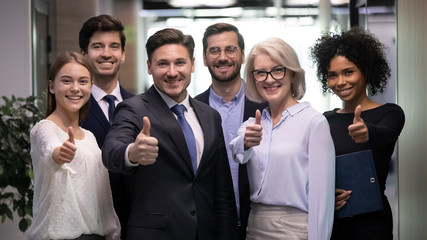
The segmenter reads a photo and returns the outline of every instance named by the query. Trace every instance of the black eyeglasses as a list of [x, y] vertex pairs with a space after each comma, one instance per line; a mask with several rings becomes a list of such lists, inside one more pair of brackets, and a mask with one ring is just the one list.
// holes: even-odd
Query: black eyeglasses
[[261, 82], [265, 81], [268, 77], [269, 73], [273, 79], [276, 80], [280, 80], [284, 78], [286, 74], [286, 67], [278, 67], [280, 68], [275, 68], [270, 71], [260, 70], [253, 70], [252, 73], [253, 76], [256, 81]]
[[[239, 47], [233, 46], [226, 46], [224, 50], [227, 56], [231, 58], [236, 56], [239, 49]], [[207, 50], [207, 51], [211, 57], [218, 57], [221, 53], [222, 49], [219, 47], [212, 47]]]

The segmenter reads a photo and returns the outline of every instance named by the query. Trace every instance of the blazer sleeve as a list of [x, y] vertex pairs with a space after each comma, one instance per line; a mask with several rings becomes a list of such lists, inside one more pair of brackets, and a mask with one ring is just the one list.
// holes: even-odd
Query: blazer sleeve
[[118, 104], [115, 111], [115, 119], [106, 137], [102, 150], [102, 159], [105, 166], [109, 171], [124, 173], [130, 173], [134, 167], [129, 167], [125, 165], [125, 155], [128, 145], [134, 142], [142, 127], [142, 114], [135, 108], [144, 104], [137, 98], [133, 98]]
[[[236, 239], [238, 235], [237, 226], [237, 210], [235, 204], [235, 200], [229, 164], [222, 131], [218, 131], [219, 135], [216, 164], [215, 193], [215, 200], [214, 204], [215, 208], [216, 225], [217, 239], [229, 240]], [[217, 115], [217, 128], [215, 129], [221, 128], [221, 119], [218, 113]]]

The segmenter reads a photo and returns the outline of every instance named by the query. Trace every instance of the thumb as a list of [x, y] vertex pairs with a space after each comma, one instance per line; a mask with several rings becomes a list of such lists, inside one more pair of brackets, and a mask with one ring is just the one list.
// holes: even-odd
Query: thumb
[[148, 117], [144, 117], [143, 120], [143, 127], [141, 131], [141, 133], [147, 136], [151, 136], [150, 135], [151, 124]]
[[255, 124], [261, 125], [260, 124], [261, 118], [261, 114], [260, 110], [257, 109], [255, 115]]
[[73, 128], [70, 126], [68, 129], [68, 133], [69, 137], [68, 141], [69, 141], [74, 144], [75, 143], [74, 140], [74, 135]]
[[358, 105], [355, 110], [354, 114], [354, 118], [353, 123], [354, 125], [356, 122], [360, 122], [361, 120], [361, 116], [360, 118], [361, 112], [361, 107], [362, 109], [361, 105]]

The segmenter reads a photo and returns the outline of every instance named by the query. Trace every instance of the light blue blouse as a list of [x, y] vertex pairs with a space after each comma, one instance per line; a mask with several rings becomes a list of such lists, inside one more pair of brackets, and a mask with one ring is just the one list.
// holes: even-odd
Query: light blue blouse
[[250, 188], [250, 197], [252, 202], [270, 205], [289, 206], [308, 212], [308, 228], [309, 240], [330, 239], [333, 221], [334, 211], [335, 166], [335, 154], [333, 142], [330, 134], [329, 125], [325, 117], [311, 107], [309, 103], [305, 102], [295, 105], [285, 110], [279, 123], [273, 127], [268, 107], [263, 110], [261, 120], [263, 131], [260, 145], [244, 151], [244, 137], [246, 126], [254, 122], [254, 118], [249, 119], [240, 126], [237, 137], [229, 144], [234, 156], [234, 160], [240, 163], [248, 163], [248, 173]]

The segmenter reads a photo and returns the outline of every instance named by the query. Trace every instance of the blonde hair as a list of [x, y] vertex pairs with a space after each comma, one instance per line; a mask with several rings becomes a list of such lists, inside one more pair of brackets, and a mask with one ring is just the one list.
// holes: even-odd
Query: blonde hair
[[264, 41], [257, 43], [251, 50], [248, 57], [245, 69], [246, 89], [246, 96], [251, 100], [257, 102], [264, 102], [264, 100], [256, 89], [255, 80], [252, 74], [254, 67], [254, 60], [258, 54], [266, 54], [271, 57], [272, 60], [276, 61], [285, 67], [287, 70], [286, 74], [292, 74], [291, 79], [291, 87], [292, 95], [296, 100], [300, 100], [304, 96], [306, 88], [305, 79], [305, 71], [301, 67], [296, 53], [292, 47], [280, 38], [271, 38]]

